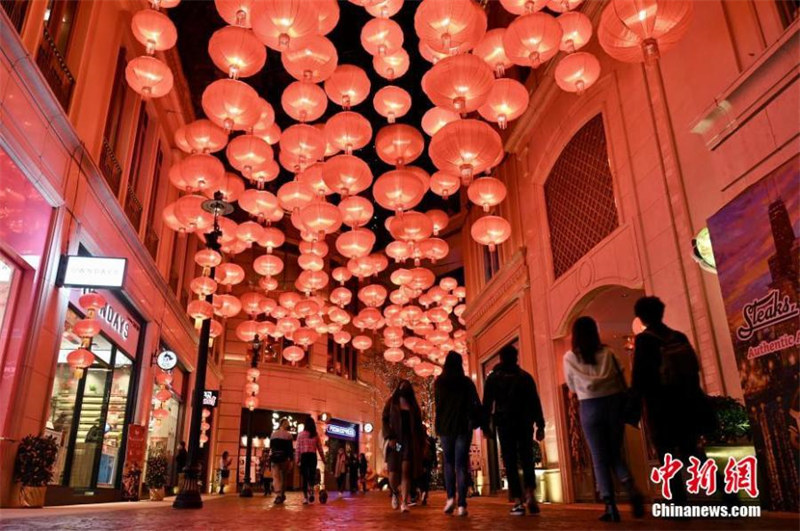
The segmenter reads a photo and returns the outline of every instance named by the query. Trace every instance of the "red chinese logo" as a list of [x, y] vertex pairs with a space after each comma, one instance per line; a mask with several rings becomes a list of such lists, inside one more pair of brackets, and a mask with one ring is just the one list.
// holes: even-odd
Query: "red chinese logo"
[[725, 487], [724, 486], [725, 493], [737, 493], [743, 490], [752, 498], [758, 497], [759, 493], [757, 482], [757, 460], [755, 456], [747, 456], [737, 461], [734, 457], [730, 457], [724, 471]]
[[661, 483], [661, 492], [663, 498], [668, 500], [672, 499], [672, 493], [670, 485], [670, 481], [683, 467], [682, 461], [674, 459], [670, 453], [666, 453], [664, 459], [664, 465], [660, 467], [654, 467], [651, 472], [650, 477], [651, 481], [656, 484]]
[[716, 464], [712, 459], [708, 459], [703, 463], [697, 457], [689, 456], [690, 466], [687, 468], [690, 478], [687, 482], [687, 491], [691, 494], [697, 494], [703, 489], [709, 496], [714, 494], [717, 489], [717, 476], [718, 468]]
[[[725, 494], [735, 494], [741, 491], [745, 492], [752, 498], [758, 497], [759, 493], [757, 482], [757, 458], [753, 456], [748, 456], [738, 460], [733, 457], [729, 458], [723, 473], [724, 489]], [[716, 492], [719, 474], [718, 465], [711, 459], [702, 460], [691, 455], [687, 469], [689, 477], [686, 483], [688, 494], [699, 494], [701, 490], [710, 496]], [[670, 482], [680, 471], [685, 466], [680, 459], [674, 459], [671, 453], [666, 453], [664, 459], [664, 464], [651, 470], [650, 478], [653, 483], [660, 484], [662, 497], [667, 500], [672, 500], [672, 491]]]

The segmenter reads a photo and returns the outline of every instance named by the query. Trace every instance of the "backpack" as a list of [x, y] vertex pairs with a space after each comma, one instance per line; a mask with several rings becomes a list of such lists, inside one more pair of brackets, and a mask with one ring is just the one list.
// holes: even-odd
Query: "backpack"
[[650, 333], [661, 341], [660, 351], [661, 355], [661, 361], [659, 369], [660, 386], [671, 388], [680, 387], [699, 387], [698, 374], [699, 367], [696, 353], [690, 343], [678, 334], [673, 331], [666, 338]]

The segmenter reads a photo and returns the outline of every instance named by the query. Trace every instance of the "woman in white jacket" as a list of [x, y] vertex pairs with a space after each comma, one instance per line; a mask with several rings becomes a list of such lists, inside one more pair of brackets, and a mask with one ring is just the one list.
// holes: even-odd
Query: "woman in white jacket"
[[635, 517], [642, 517], [644, 512], [642, 496], [636, 489], [632, 476], [622, 456], [624, 432], [623, 410], [625, 399], [625, 382], [618, 362], [613, 352], [601, 343], [596, 322], [590, 316], [577, 318], [573, 325], [572, 334], [572, 349], [564, 355], [563, 364], [566, 383], [570, 390], [576, 393], [579, 400], [581, 425], [590, 448], [598, 489], [606, 507], [600, 520], [618, 522], [620, 518], [614, 499], [613, 472], [629, 493]]

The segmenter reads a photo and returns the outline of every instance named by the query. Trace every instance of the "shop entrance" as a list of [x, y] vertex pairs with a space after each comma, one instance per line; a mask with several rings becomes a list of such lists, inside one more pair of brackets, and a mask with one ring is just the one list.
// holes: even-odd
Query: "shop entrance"
[[[353, 454], [358, 458], [359, 452], [359, 424], [331, 418], [325, 426], [325, 434], [327, 438], [326, 459], [324, 479], [325, 488], [331, 492], [338, 491], [337, 479], [335, 472], [336, 461], [338, 457], [339, 451], [341, 448], [347, 457]], [[345, 490], [352, 490], [349, 474], [345, 480]]]
[[[597, 322], [602, 342], [615, 352], [629, 384], [632, 369], [633, 343], [632, 323], [634, 316], [633, 307], [637, 299], [646, 294], [641, 290], [631, 289], [621, 286], [608, 286], [594, 291], [576, 305], [566, 326], [566, 334], [555, 341], [554, 351], [559, 359], [570, 347], [570, 328], [574, 319], [580, 316], [590, 316]], [[586, 441], [580, 426], [577, 398], [568, 393], [566, 385], [562, 385], [561, 395], [563, 416], [562, 423], [563, 434], [570, 439], [569, 452], [566, 461], [572, 481], [574, 500], [578, 502], [597, 502], [597, 498], [591, 459]], [[624, 455], [638, 485], [647, 485], [645, 448], [640, 431], [630, 427], [626, 427]], [[617, 484], [617, 497], [624, 500], [626, 495]]]

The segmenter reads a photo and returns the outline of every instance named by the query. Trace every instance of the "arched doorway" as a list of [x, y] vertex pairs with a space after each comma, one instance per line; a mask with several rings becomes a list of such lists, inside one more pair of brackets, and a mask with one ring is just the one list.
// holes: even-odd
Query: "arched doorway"
[[[617, 285], [599, 287], [584, 297], [576, 304], [562, 328], [563, 335], [554, 340], [554, 350], [559, 356], [570, 349], [570, 328], [575, 318], [585, 315], [590, 316], [597, 321], [602, 341], [616, 353], [629, 384], [632, 364], [632, 336], [633, 306], [638, 298], [645, 295], [644, 291]], [[577, 502], [598, 502], [589, 452], [579, 422], [576, 398], [569, 395], [561, 374], [562, 425], [567, 441], [567, 458], [564, 462], [572, 481], [573, 500]], [[646, 491], [648, 464], [641, 431], [630, 427], [626, 427], [624, 454], [638, 486]], [[619, 498], [626, 497], [617, 485]]]

